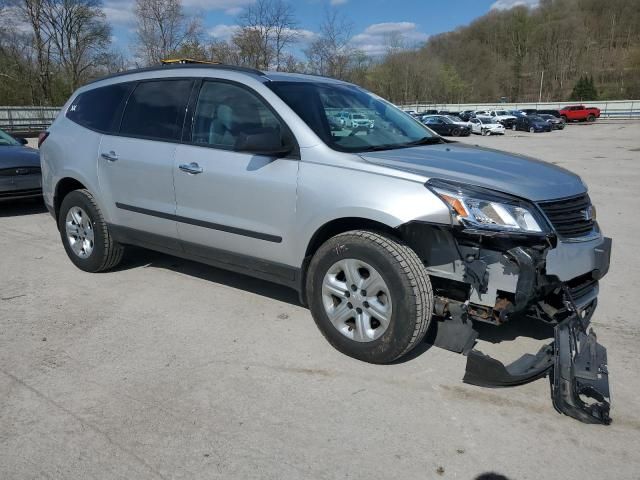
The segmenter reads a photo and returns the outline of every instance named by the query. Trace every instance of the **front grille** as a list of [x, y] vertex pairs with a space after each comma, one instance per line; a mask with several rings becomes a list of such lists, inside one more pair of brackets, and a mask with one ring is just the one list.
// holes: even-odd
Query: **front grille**
[[41, 167], [12, 167], [8, 168], [0, 169], [0, 177], [26, 175], [41, 174]]
[[587, 194], [577, 196], [558, 200], [544, 202], [540, 202], [539, 205], [560, 237], [567, 238], [571, 238], [580, 237], [588, 234], [594, 229], [594, 221], [592, 217], [591, 201]]

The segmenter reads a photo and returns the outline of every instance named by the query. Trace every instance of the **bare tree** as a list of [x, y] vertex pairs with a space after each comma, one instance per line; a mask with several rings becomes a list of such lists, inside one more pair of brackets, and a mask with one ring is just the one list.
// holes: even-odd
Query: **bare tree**
[[36, 66], [38, 73], [38, 82], [43, 103], [50, 104], [52, 100], [51, 83], [51, 39], [44, 24], [45, 8], [45, 4], [44, 0], [13, 0], [6, 3], [15, 9], [19, 14], [22, 20], [26, 22], [31, 28], [32, 42], [32, 46], [35, 51]]
[[239, 16], [239, 22], [244, 30], [254, 30], [254, 34], [245, 34], [255, 40], [259, 49], [259, 59], [256, 68], [269, 69], [274, 62], [276, 70], [280, 70], [283, 63], [285, 49], [296, 41], [298, 36], [296, 31], [297, 23], [295, 19], [294, 10], [292, 5], [282, 0], [257, 0], [257, 2], [247, 7]]
[[324, 19], [320, 26], [319, 37], [309, 47], [306, 51], [309, 64], [310, 70], [316, 73], [342, 79], [346, 78], [348, 74], [348, 67], [354, 53], [354, 49], [350, 45], [352, 35], [353, 25], [349, 20], [342, 16], [335, 10], [326, 9]]
[[181, 0], [136, 0], [135, 13], [137, 20], [137, 27], [136, 31], [138, 44], [137, 53], [145, 65], [157, 63], [176, 51], [187, 41], [193, 40], [199, 36], [201, 26], [197, 19], [188, 19], [183, 12]]
[[101, 0], [42, 0], [43, 6], [42, 14], [44, 27], [50, 40], [53, 53], [63, 70], [71, 91], [75, 90], [86, 78], [91, 69], [97, 67], [104, 62], [110, 42], [111, 31], [102, 8]]

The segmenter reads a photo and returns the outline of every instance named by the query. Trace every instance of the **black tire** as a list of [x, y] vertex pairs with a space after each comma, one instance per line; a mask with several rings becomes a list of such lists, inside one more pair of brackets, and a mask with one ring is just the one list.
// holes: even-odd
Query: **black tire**
[[454, 128], [451, 132], [451, 135], [455, 137], [456, 137], [460, 136], [461, 132], [462, 131], [458, 128]]
[[586, 122], [594, 122], [596, 118], [595, 116], [590, 114], [591, 115], [588, 115], [586, 120], [588, 121]]
[[561, 116], [561, 118], [566, 122], [564, 123], [568, 122], [568, 120], [566, 116], [564, 115]]
[[[115, 241], [110, 233], [103, 216], [92, 194], [86, 189], [71, 191], [62, 201], [58, 219], [58, 226], [64, 248], [69, 258], [79, 269], [89, 272], [98, 272], [110, 269], [120, 263], [124, 252], [124, 247]], [[87, 213], [93, 229], [94, 237], [93, 250], [88, 257], [82, 258], [73, 251], [66, 234], [66, 219], [68, 211], [74, 207], [79, 207]]]
[[535, 131], [534, 127], [530, 127], [529, 129], [529, 133], [535, 133]]
[[[321, 332], [336, 349], [349, 356], [366, 362], [382, 364], [392, 362], [412, 350], [424, 337], [431, 320], [433, 304], [433, 294], [430, 280], [424, 265], [412, 249], [398, 240], [385, 234], [362, 230], [356, 230], [340, 234], [328, 240], [320, 247], [311, 260], [306, 281], [307, 300], [314, 319]], [[389, 326], [379, 338], [363, 343], [351, 339], [341, 333], [330, 321], [323, 304], [322, 285], [325, 274], [338, 260], [354, 258], [370, 265], [382, 276], [389, 290], [393, 307]]]

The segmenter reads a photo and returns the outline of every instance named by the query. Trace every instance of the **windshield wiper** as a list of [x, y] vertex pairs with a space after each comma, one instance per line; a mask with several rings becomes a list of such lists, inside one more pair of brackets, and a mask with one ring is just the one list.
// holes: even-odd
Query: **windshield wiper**
[[435, 137], [424, 137], [421, 139], [411, 142], [402, 145], [404, 146], [408, 146], [429, 145], [436, 144], [445, 143], [443, 139], [440, 137], [433, 136]]
[[387, 144], [374, 146], [370, 146], [361, 151], [365, 152], [380, 151], [398, 149], [407, 148], [415, 146], [436, 144], [445, 143], [443, 139], [439, 137], [424, 137], [418, 140], [406, 143], [400, 144]]

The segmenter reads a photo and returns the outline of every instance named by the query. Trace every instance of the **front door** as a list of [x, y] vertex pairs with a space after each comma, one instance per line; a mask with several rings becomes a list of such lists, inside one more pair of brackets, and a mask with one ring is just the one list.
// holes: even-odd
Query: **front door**
[[174, 171], [179, 236], [186, 251], [197, 256], [222, 258], [230, 263], [248, 261], [253, 269], [261, 270], [264, 264], [250, 260], [257, 257], [275, 264], [290, 264], [292, 233], [295, 229], [296, 190], [299, 161], [295, 158], [278, 158], [243, 152], [237, 148], [239, 140], [249, 134], [274, 131], [281, 136], [283, 142], [291, 142], [291, 134], [281, 120], [254, 91], [234, 83], [213, 80], [203, 82], [196, 104], [191, 128], [190, 143], [177, 146]]

